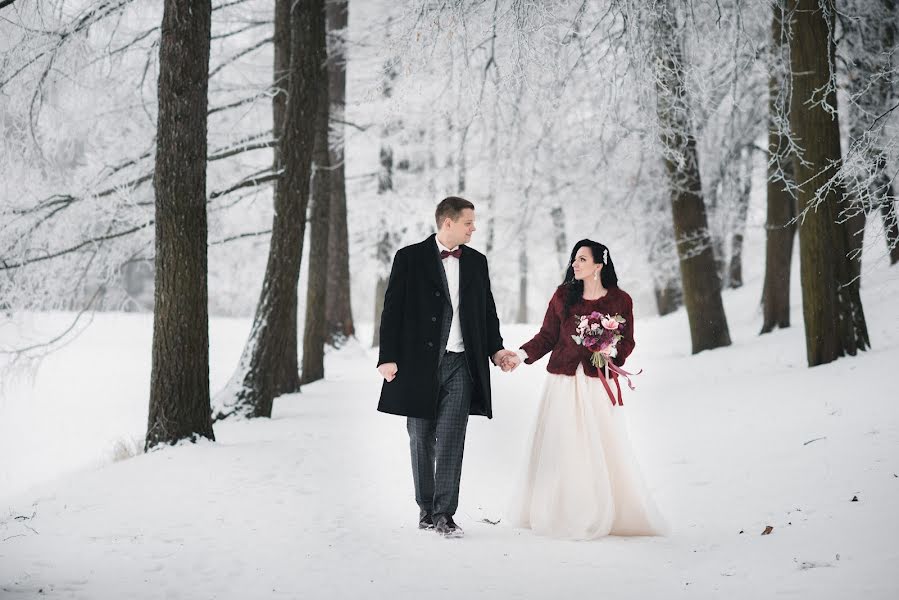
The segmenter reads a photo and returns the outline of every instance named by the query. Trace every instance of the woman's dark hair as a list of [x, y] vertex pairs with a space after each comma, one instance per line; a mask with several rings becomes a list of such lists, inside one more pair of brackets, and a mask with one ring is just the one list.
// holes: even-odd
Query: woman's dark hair
[[584, 287], [583, 281], [575, 279], [572, 265], [578, 250], [582, 247], [589, 247], [595, 263], [603, 263], [600, 278], [603, 287], [607, 289], [618, 287], [618, 280], [613, 261], [607, 247], [604, 245], [589, 239], [582, 239], [576, 243], [571, 253], [568, 265], [562, 284], [566, 289], [563, 313], [567, 316], [570, 307], [580, 301], [583, 295]]

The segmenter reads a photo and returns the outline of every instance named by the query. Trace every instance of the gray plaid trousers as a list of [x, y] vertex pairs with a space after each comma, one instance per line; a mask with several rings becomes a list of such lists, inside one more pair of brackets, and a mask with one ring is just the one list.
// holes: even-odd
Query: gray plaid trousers
[[437, 419], [407, 418], [407, 428], [409, 432], [416, 502], [422, 511], [432, 514], [446, 514], [452, 516], [457, 509], [464, 447], [473, 384], [469, 375], [464, 353], [450, 353], [443, 356], [438, 368], [439, 388]]

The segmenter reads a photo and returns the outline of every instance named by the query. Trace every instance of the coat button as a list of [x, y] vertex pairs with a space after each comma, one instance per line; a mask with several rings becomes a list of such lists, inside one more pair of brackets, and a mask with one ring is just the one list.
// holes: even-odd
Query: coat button
[[436, 322], [436, 316], [432, 316], [431, 319], [432, 322]]
[[433, 342], [429, 341], [427, 343], [428, 348], [429, 347], [433, 347]]
[[441, 295], [439, 291], [436, 291], [435, 294], [436, 297], [439, 297]]

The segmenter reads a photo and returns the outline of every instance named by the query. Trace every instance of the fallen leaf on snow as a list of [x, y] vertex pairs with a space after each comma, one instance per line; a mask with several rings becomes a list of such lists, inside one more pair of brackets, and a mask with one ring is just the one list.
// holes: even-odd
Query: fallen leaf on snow
[[773, 526], [768, 525], [764, 530], [761, 535], [769, 535], [773, 530]]

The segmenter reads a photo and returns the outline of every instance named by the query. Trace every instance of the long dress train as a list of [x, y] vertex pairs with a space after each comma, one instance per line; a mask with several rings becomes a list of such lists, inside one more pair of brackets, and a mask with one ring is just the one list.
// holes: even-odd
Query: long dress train
[[592, 539], [608, 535], [629, 536], [666, 535], [668, 527], [649, 496], [631, 446], [622, 406], [613, 406], [600, 379], [586, 376], [579, 365], [575, 376], [548, 374], [531, 438], [529, 459], [511, 508], [511, 520], [514, 526], [529, 528], [540, 535], [573, 539]]

